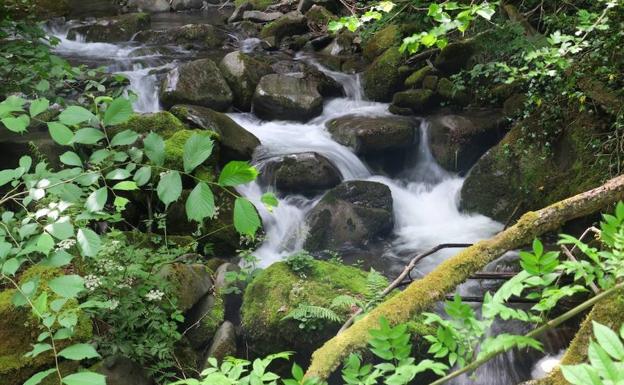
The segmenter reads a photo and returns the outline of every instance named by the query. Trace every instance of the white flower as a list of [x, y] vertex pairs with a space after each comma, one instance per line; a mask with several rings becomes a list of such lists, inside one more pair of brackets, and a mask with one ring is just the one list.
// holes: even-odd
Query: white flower
[[119, 305], [119, 301], [115, 299], [108, 301], [110, 302], [109, 309], [111, 310], [115, 310]]
[[164, 295], [164, 292], [157, 290], [151, 289], [145, 296], [148, 301], [160, 301]]
[[75, 245], [76, 244], [76, 240], [74, 239], [67, 239], [60, 241], [57, 245], [57, 250], [65, 250], [69, 249]]
[[100, 286], [101, 286], [101, 282], [100, 278], [94, 275], [87, 275], [84, 279], [84, 283], [86, 288], [91, 291], [93, 291]]

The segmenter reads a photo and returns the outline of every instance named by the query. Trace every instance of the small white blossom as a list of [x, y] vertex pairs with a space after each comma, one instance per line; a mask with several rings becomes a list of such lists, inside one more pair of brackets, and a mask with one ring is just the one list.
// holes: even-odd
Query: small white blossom
[[145, 296], [148, 301], [160, 301], [164, 295], [164, 292], [157, 290], [151, 289]]
[[119, 301], [115, 299], [111, 300], [110, 299], [110, 304], [109, 309], [111, 310], [115, 310], [119, 305]]
[[99, 287], [101, 286], [101, 282], [100, 278], [94, 275], [87, 275], [84, 279], [84, 283], [86, 288], [91, 291], [93, 291]]
[[69, 249], [75, 245], [76, 244], [76, 240], [72, 239], [66, 239], [59, 242], [58, 242], [56, 250], [65, 250]]

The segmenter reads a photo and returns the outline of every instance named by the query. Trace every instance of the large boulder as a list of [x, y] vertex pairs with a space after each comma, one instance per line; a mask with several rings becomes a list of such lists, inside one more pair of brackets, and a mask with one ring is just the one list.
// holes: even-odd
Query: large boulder
[[127, 122], [117, 126], [111, 127], [111, 135], [126, 130], [132, 130], [142, 134], [147, 134], [150, 132], [155, 132], [164, 138], [168, 138], [177, 132], [186, 129], [186, 126], [175, 116], [169, 112], [163, 111], [154, 113], [140, 114], [133, 115]]
[[291, 193], [312, 194], [334, 187], [340, 183], [342, 178], [340, 171], [326, 158], [314, 152], [305, 152], [277, 157], [276, 159], [269, 160], [264, 173], [264, 178], [274, 182], [278, 190]]
[[401, 67], [404, 61], [404, 55], [400, 53], [398, 48], [394, 47], [387, 50], [371, 64], [364, 74], [363, 79], [363, 87], [365, 95], [371, 100], [383, 102], [389, 102], [392, 98], [393, 94], [400, 89], [405, 77], [409, 74], [404, 74]]
[[501, 140], [505, 133], [506, 120], [499, 110], [482, 110], [472, 111], [468, 110], [463, 112], [446, 114], [439, 114], [429, 118], [429, 146], [436, 161], [444, 168], [450, 171], [465, 174], [486, 151], [495, 145]]
[[[293, 272], [285, 262], [278, 262], [263, 270], [252, 282], [245, 291], [242, 312], [243, 318], [242, 325], [251, 351], [258, 355], [262, 355], [284, 351], [296, 351], [303, 355], [310, 353], [327, 339], [335, 334], [341, 325], [341, 322], [329, 322], [325, 320], [314, 321], [314, 327], [301, 328], [299, 321], [290, 319], [286, 320], [282, 319], [300, 305], [308, 305], [329, 307], [333, 299], [341, 294], [359, 297], [370, 295], [365, 272], [353, 267], [322, 261], [312, 261], [312, 268], [304, 278]], [[350, 309], [343, 309], [337, 312], [346, 320]]]
[[261, 37], [265, 39], [273, 38], [276, 42], [280, 42], [284, 37], [302, 34], [307, 32], [308, 28], [306, 19], [304, 15], [297, 11], [293, 11], [286, 14], [274, 21], [264, 26], [261, 32]]
[[389, 110], [394, 113], [402, 115], [421, 114], [419, 115], [432, 112], [433, 108], [439, 104], [439, 100], [435, 92], [429, 89], [411, 89], [402, 92], [398, 92], [393, 96], [391, 105]]
[[222, 60], [220, 64], [220, 68], [233, 93], [234, 100], [233, 101], [234, 107], [242, 111], [250, 111], [253, 95], [258, 84], [262, 77], [272, 72], [270, 65], [237, 50], [226, 55]]
[[189, 48], [208, 48], [210, 49], [222, 47], [227, 36], [223, 31], [209, 24], [189, 24], [182, 26], [176, 27], [164, 30], [149, 30], [140, 32], [135, 36], [135, 40], [143, 43], [155, 45], [177, 45]]
[[458, 42], [453, 42], [449, 44], [439, 53], [434, 62], [435, 68], [447, 74], [453, 74], [457, 73], [463, 69], [466, 68], [470, 60], [475, 53], [475, 43], [468, 41], [460, 41]]
[[96, 23], [74, 27], [68, 31], [67, 38], [71, 40], [77, 40], [82, 37], [87, 42], [123, 42], [131, 40], [133, 36], [139, 32], [149, 28], [151, 21], [149, 14], [143, 13], [133, 13], [115, 17], [98, 19]]
[[161, 89], [161, 102], [167, 109], [176, 104], [189, 104], [198, 105], [221, 111], [227, 110], [231, 106], [233, 99], [232, 91], [220, 71], [217, 65], [210, 59], [201, 59], [183, 64], [169, 72], [163, 82]]
[[306, 219], [306, 224], [309, 230], [304, 246], [307, 251], [320, 251], [328, 249], [338, 249], [345, 246], [364, 246], [368, 241], [387, 234], [392, 230], [394, 223], [392, 195], [390, 189], [382, 183], [366, 181], [348, 181], [343, 183], [326, 193], [316, 206], [311, 210]]
[[313, 5], [305, 14], [308, 26], [311, 31], [319, 33], [326, 32], [328, 24], [333, 20], [337, 18], [334, 14], [329, 11], [324, 7], [320, 5]]
[[205, 265], [198, 264], [172, 263], [164, 266], [159, 272], [159, 276], [170, 283], [173, 295], [177, 300], [177, 308], [182, 312], [188, 311], [204, 297], [212, 292], [213, 286], [213, 281], [211, 276], [211, 272]]
[[186, 336], [191, 347], [197, 351], [200, 351], [206, 348], [210, 340], [213, 338], [219, 327], [223, 323], [225, 314], [224, 303], [220, 293], [214, 293], [210, 292], [203, 296], [191, 309], [186, 312], [184, 322], [182, 326], [182, 330], [186, 331]]
[[301, 77], [278, 74], [270, 74], [262, 77], [255, 91], [253, 99], [253, 110], [260, 118], [270, 120], [276, 119], [302, 121], [306, 121], [321, 114], [323, 110], [323, 100], [321, 95], [318, 91], [318, 84], [314, 82]]
[[401, 37], [400, 26], [393, 23], [378, 31], [371, 37], [366, 42], [363, 46], [362, 54], [367, 61], [372, 62], [388, 49], [399, 44], [401, 41]]
[[370, 154], [388, 151], [394, 151], [398, 149], [413, 148], [417, 138], [416, 131], [419, 126], [419, 122], [415, 119], [404, 117], [373, 117], [353, 115], [347, 115], [327, 122], [326, 127], [331, 134], [333, 139], [339, 143], [349, 147], [357, 154]]
[[208, 350], [207, 355], [209, 357], [213, 357], [220, 361], [229, 356], [235, 356], [237, 351], [237, 345], [236, 341], [237, 339], [236, 330], [233, 324], [226, 320], [219, 328], [213, 337], [212, 342]]

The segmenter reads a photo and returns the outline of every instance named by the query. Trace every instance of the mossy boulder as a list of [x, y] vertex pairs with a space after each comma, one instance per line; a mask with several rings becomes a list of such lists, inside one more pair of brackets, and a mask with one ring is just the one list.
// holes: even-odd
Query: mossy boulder
[[302, 34], [308, 31], [307, 21], [304, 15], [297, 11], [293, 11], [288, 13], [276, 20], [264, 26], [260, 33], [261, 37], [265, 39], [270, 38], [274, 38], [276, 42], [280, 42], [284, 37]]
[[261, 60], [256, 59], [247, 54], [238, 51], [234, 51], [226, 55], [221, 61], [219, 66], [225, 78], [233, 93], [233, 104], [236, 109], [247, 112], [251, 110], [251, 105], [254, 92], [260, 80], [263, 76], [273, 72], [270, 65]]
[[430, 66], [426, 66], [414, 72], [408, 76], [404, 83], [407, 88], [420, 88], [422, 85], [425, 78], [430, 75], [436, 73], [435, 69]]
[[182, 46], [188, 48], [203, 48], [214, 49], [222, 47], [227, 36], [223, 31], [209, 24], [189, 24], [182, 26], [176, 27], [164, 30], [149, 30], [140, 32], [136, 35], [135, 40], [144, 43], [154, 45], [160, 45], [173, 44]]
[[256, 88], [253, 99], [253, 110], [256, 115], [263, 119], [272, 120], [277, 119], [284, 120], [307, 121], [321, 114], [323, 109], [323, 100], [321, 95], [318, 91], [318, 83], [298, 76], [292, 75], [271, 74], [263, 77]]
[[150, 15], [145, 13], [134, 13], [103, 19], [98, 19], [96, 23], [74, 27], [68, 31], [67, 38], [71, 40], [78, 40], [81, 36], [88, 42], [123, 42], [131, 40], [137, 32], [148, 29], [151, 23]]
[[400, 68], [404, 62], [404, 58], [397, 48], [394, 47], [387, 50], [373, 62], [365, 72], [363, 78], [363, 88], [366, 96], [372, 100], [382, 102], [387, 102], [391, 100], [393, 94], [400, 89], [404, 80], [404, 76]]
[[314, 4], [305, 14], [306, 19], [308, 27], [311, 31], [322, 32], [327, 30], [327, 26], [329, 22], [336, 19], [337, 17], [323, 6]]
[[203, 297], [212, 292], [213, 287], [212, 272], [205, 265], [197, 264], [171, 263], [164, 266], [158, 274], [164, 280], [170, 284], [173, 297], [177, 299], [177, 306], [178, 310], [185, 312], [189, 310], [200, 301]]
[[219, 328], [215, 334], [212, 342], [207, 354], [208, 357], [213, 357], [221, 361], [226, 357], [231, 356], [235, 356], [237, 351], [237, 336], [235, 327], [230, 321], [225, 321]]
[[146, 134], [150, 132], [154, 132], [165, 138], [172, 136], [176, 132], [187, 129], [187, 128], [179, 119], [169, 112], [162, 111], [160, 112], [134, 115], [125, 123], [114, 127], [112, 134], [117, 133], [127, 129], [136, 131], [141, 134]]
[[309, 213], [306, 218], [306, 224], [308, 229], [308, 235], [304, 244], [305, 249], [311, 251], [336, 250], [345, 247], [360, 247], [373, 240], [389, 233], [392, 229], [394, 224], [393, 203], [391, 191], [385, 184], [367, 181], [347, 181], [327, 192], [319, 202]]
[[204, 107], [187, 105], [177, 105], [171, 108], [172, 113], [191, 126], [218, 133], [217, 139], [220, 145], [219, 161], [223, 163], [232, 160], [251, 160], [253, 154], [255, 150], [260, 144], [259, 139], [234, 121], [227, 115]]
[[[369, 295], [365, 272], [353, 267], [322, 261], [312, 261], [313, 268], [305, 279], [296, 274], [283, 262], [276, 263], [261, 272], [252, 282], [245, 291], [242, 312], [242, 323], [251, 351], [258, 355], [293, 350], [303, 355], [309, 353], [322, 344], [325, 340], [334, 335], [341, 325], [337, 323], [321, 322], [320, 327], [315, 330], [301, 329], [297, 320], [282, 320], [286, 315], [300, 305], [310, 305], [328, 307], [334, 298], [340, 295], [348, 295], [363, 298]], [[345, 311], [339, 314], [346, 319], [348, 315]]]
[[441, 78], [437, 83], [437, 87], [434, 88], [441, 100], [445, 101], [449, 103], [461, 106], [466, 106], [470, 103], [470, 99], [468, 95], [465, 91], [458, 88], [450, 79], [446, 78]]
[[454, 74], [459, 72], [463, 69], [467, 67], [472, 57], [476, 52], [476, 45], [470, 41], [457, 41], [449, 44], [439, 53], [434, 62], [435, 68], [447, 74]]
[[[184, 171], [184, 147], [189, 138], [196, 134], [207, 137], [215, 141], [218, 139], [218, 134], [212, 131], [204, 130], [197, 130], [185, 129], [177, 131], [167, 139], [165, 141], [165, 160], [164, 164], [167, 168]], [[198, 166], [195, 171], [201, 171], [201, 175], [207, 180], [211, 181], [214, 180], [215, 167], [217, 166], [218, 152], [218, 145], [213, 148], [212, 155], [202, 164]], [[209, 177], [207, 176], [213, 174]]]
[[395, 24], [389, 24], [388, 26], [376, 32], [373, 36], [369, 38], [363, 46], [362, 54], [367, 61], [372, 62], [388, 49], [399, 44], [401, 40], [401, 33], [399, 25]]
[[201, 59], [185, 63], [174, 69], [169, 72], [163, 82], [161, 89], [161, 102], [167, 109], [176, 104], [187, 104], [198, 105], [221, 111], [227, 110], [232, 105], [233, 97], [232, 91], [221, 73], [217, 65], [210, 59]]
[[405, 111], [410, 111], [414, 114], [422, 114], [428, 112], [435, 107], [438, 103], [435, 92], [429, 89], [415, 89], [395, 93], [393, 97], [390, 111], [394, 113], [401, 112], [400, 114], [404, 114]]
[[313, 152], [304, 152], [277, 157], [268, 161], [266, 167], [263, 171], [263, 177], [268, 183], [274, 182], [276, 187], [279, 191], [307, 195], [314, 194], [336, 186], [341, 182], [342, 176], [340, 172], [328, 159], [321, 155]]
[[238, 7], [242, 6], [243, 4], [248, 3], [251, 7], [251, 9], [261, 10], [265, 10], [268, 6], [274, 3], [274, 1], [272, 0], [235, 0], [234, 4]]

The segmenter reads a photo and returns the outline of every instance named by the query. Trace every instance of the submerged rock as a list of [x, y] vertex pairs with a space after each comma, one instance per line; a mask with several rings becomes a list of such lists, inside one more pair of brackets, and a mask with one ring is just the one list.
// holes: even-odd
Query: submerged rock
[[220, 64], [220, 68], [225, 78], [233, 93], [234, 98], [233, 103], [235, 108], [246, 112], [251, 110], [252, 99], [256, 88], [262, 77], [273, 72], [270, 65], [247, 54], [238, 51], [234, 51], [226, 55], [222, 60]]
[[306, 219], [306, 224], [309, 230], [304, 246], [305, 250], [316, 251], [337, 249], [348, 245], [353, 246], [362, 246], [371, 240], [389, 233], [394, 226], [393, 203], [390, 189], [382, 183], [366, 181], [348, 181], [343, 183], [326, 193], [316, 206], [311, 210]]
[[169, 72], [163, 82], [161, 89], [161, 101], [164, 106], [168, 108], [176, 104], [188, 104], [199, 105], [221, 111], [227, 110], [231, 106], [233, 99], [232, 92], [216, 64], [211, 59], [201, 59], [183, 64]]
[[286, 155], [270, 161], [266, 167], [266, 174], [271, 178], [278, 190], [285, 192], [304, 194], [304, 195], [313, 194], [336, 186], [341, 182], [342, 176], [338, 169], [326, 158], [314, 152], [305, 152], [294, 154]]
[[150, 30], [139, 32], [135, 37], [136, 41], [148, 44], [159, 45], [179, 45], [185, 47], [210, 48], [218, 48], [222, 47], [227, 36], [224, 32], [211, 25], [205, 24], [190, 24], [164, 30]]
[[253, 112], [263, 119], [272, 120], [280, 119], [284, 120], [307, 121], [321, 114], [323, 109], [323, 100], [321, 94], [317, 91], [318, 86], [315, 82], [302, 78], [293, 76], [277, 74], [271, 74], [263, 77], [256, 88], [253, 99]]
[[66, 37], [70, 40], [77, 40], [82, 37], [87, 42], [123, 42], [131, 40], [137, 32], [145, 30], [149, 27], [151, 22], [149, 14], [143, 13], [133, 13], [110, 18], [100, 19], [94, 24], [80, 26], [70, 29]]

